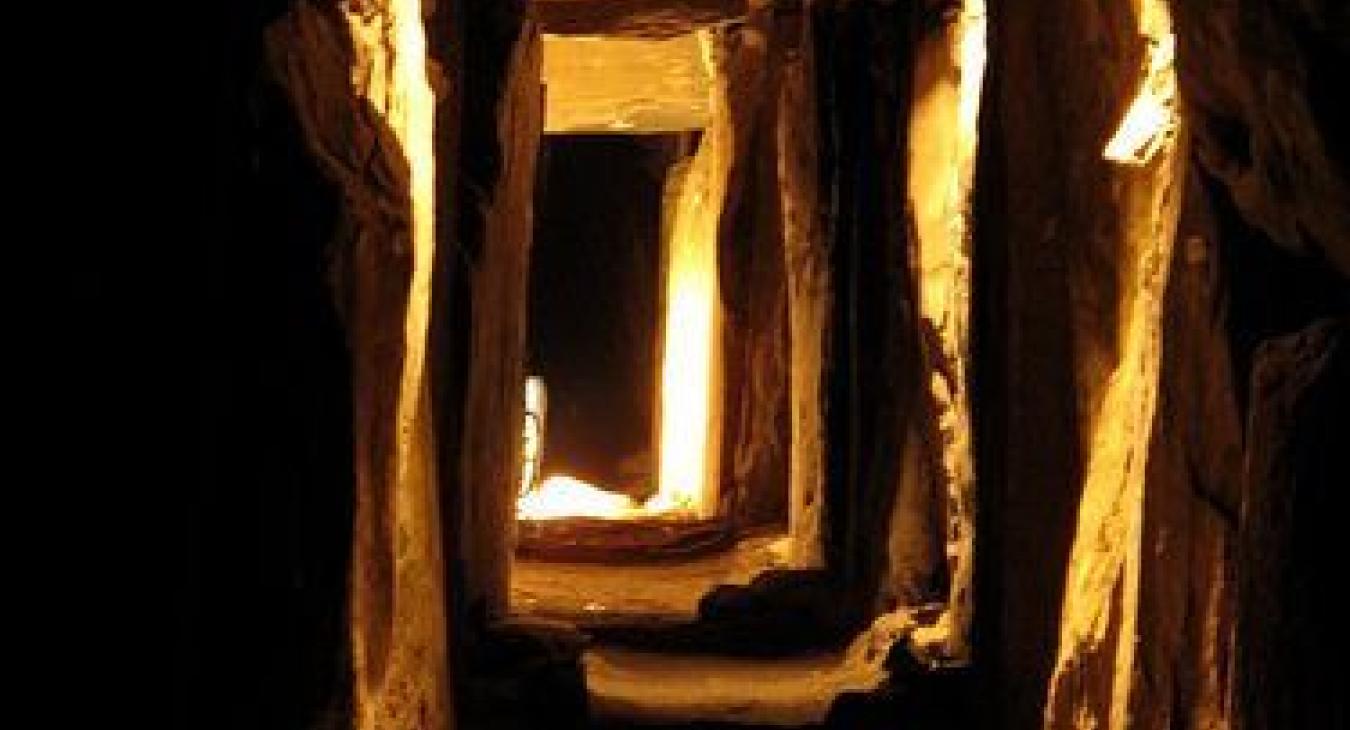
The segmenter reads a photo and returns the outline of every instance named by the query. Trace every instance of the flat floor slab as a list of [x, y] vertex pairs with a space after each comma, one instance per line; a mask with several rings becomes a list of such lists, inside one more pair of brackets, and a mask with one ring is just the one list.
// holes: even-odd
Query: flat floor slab
[[769, 535], [742, 539], [727, 550], [673, 563], [616, 565], [546, 562], [518, 559], [513, 566], [511, 584], [511, 612], [516, 615], [538, 617], [572, 622], [582, 626], [642, 621], [673, 624], [690, 622], [696, 618], [699, 600], [718, 584], [745, 585], [765, 570], [785, 566], [774, 546], [782, 536]]
[[696, 655], [685, 656], [599, 647], [586, 650], [583, 658], [591, 715], [598, 720], [644, 723], [720, 722], [762, 726], [795, 727], [823, 722], [834, 700], [843, 692], [874, 690], [887, 676], [880, 663], [867, 661], [855, 651], [785, 659], [750, 659]]

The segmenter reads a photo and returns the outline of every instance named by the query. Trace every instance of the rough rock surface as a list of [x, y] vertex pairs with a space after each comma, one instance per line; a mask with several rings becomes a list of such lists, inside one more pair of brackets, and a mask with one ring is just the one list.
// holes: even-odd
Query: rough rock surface
[[986, 100], [997, 108], [991, 136], [980, 140], [1005, 154], [990, 179], [1001, 188], [1002, 207], [981, 221], [990, 237], [985, 265], [997, 268], [984, 279], [994, 311], [984, 326], [987, 378], [999, 381], [982, 409], [1001, 412], [1000, 454], [985, 454], [985, 490], [995, 490], [997, 600], [983, 610], [996, 612], [1003, 721], [1014, 726], [1066, 726], [1085, 721], [1123, 728], [1134, 688], [1145, 464], [1155, 410], [1163, 302], [1185, 159], [1184, 138], [1171, 139], [1150, 163], [1132, 168], [1103, 160], [1102, 149], [1140, 85], [1149, 39], [1166, 33], [1154, 6], [1096, 8], [1068, 2], [990, 9], [992, 87]]
[[1142, 544], [1144, 559], [1140, 575], [1139, 670], [1146, 678], [1134, 703], [1134, 720], [1141, 727], [1226, 727], [1232, 723], [1232, 677], [1236, 560], [1235, 548], [1243, 437], [1227, 335], [1228, 308], [1224, 299], [1219, 231], [1192, 162], [1165, 305], [1162, 364], [1156, 416], [1147, 467]]
[[919, 403], [920, 377], [915, 275], [910, 265], [911, 239], [903, 207], [893, 202], [905, 199], [911, 46], [908, 18], [899, 7], [863, 3], [814, 12], [812, 19], [819, 89], [821, 204], [824, 220], [822, 247], [828, 252], [831, 305], [826, 333], [824, 416], [826, 430], [823, 545], [826, 564], [852, 582], [875, 585], [886, 561], [884, 536], [889, 530], [902, 461], [908, 429], [905, 419]]
[[824, 371], [831, 297], [820, 207], [817, 147], [819, 135], [815, 87], [814, 42], [808, 14], [800, 12], [780, 19], [774, 35], [784, 47], [780, 84], [776, 94], [775, 146], [780, 186], [789, 337], [789, 406], [790, 432], [788, 478], [788, 513], [791, 563], [798, 567], [818, 567], [823, 561], [823, 497], [825, 473]]
[[577, 35], [616, 35], [655, 38], [664, 38], [689, 32], [708, 25], [737, 18], [744, 14], [749, 3], [745, 0], [538, 0], [535, 4], [540, 21], [546, 33]]
[[1350, 315], [1317, 321], [1301, 331], [1267, 341], [1255, 354], [1247, 424], [1244, 479], [1237, 550], [1239, 605], [1236, 621], [1237, 645], [1235, 660], [1237, 725], [1244, 728], [1332, 727], [1345, 723], [1348, 708], [1343, 685], [1333, 677], [1344, 658], [1340, 651], [1347, 635], [1340, 607], [1340, 547], [1335, 524], [1347, 504], [1343, 493], [1350, 471], [1343, 449], [1345, 408], [1350, 402]]
[[1342, 73], [1350, 59], [1350, 8], [1343, 3], [1298, 2], [1291, 0], [1233, 0], [1214, 3], [1172, 2], [1178, 45], [1178, 73], [1202, 164], [1228, 187], [1245, 219], [1283, 247], [1328, 259], [1344, 275], [1350, 275], [1350, 143], [1346, 142], [1350, 121], [1341, 98]]
[[[1303, 543], [1279, 531], [1246, 537], [1278, 524], [1289, 500], [1326, 500], [1308, 464], [1327, 470], [1336, 459], [1312, 447], [1334, 429], [1311, 408], [1294, 419], [1275, 417], [1301, 390], [1296, 384], [1331, 346], [1308, 333], [1297, 357], [1260, 343], [1325, 315], [1342, 316], [1347, 304], [1342, 262], [1344, 166], [1327, 122], [1335, 116], [1319, 92], [1328, 54], [1343, 45], [1327, 36], [1334, 14], [1308, 6], [1237, 2], [1214, 7], [1175, 2], [1179, 127], [1157, 160], [1127, 170], [1097, 157], [1133, 93], [1149, 52], [1147, 19], [1164, 5], [1090, 7], [1077, 3], [991, 8], [991, 112], [982, 124], [982, 176], [977, 241], [977, 414], [982, 508], [995, 514], [981, 532], [980, 553], [999, 563], [983, 577], [978, 619], [985, 650], [1002, 656], [991, 669], [1003, 706], [990, 716], [1005, 725], [1144, 727], [1320, 726], [1336, 712], [1320, 673], [1330, 657], [1278, 627], [1309, 622], [1332, 634], [1319, 607], [1285, 624], [1274, 605], [1324, 606], [1326, 586], [1313, 578], [1281, 583], [1271, 565], [1315, 577], [1318, 550], [1304, 546], [1301, 560], [1269, 553]], [[1296, 683], [1250, 676], [1272, 667], [1307, 667], [1300, 701], [1276, 699]], [[1289, 390], [1246, 385], [1270, 357], [1282, 361]], [[1305, 512], [1304, 541], [1323, 532]], [[1286, 466], [1267, 473], [1255, 466], [1267, 457]], [[1195, 133], [1194, 160], [1183, 152], [1190, 132]], [[1165, 245], [1180, 207], [1174, 247]], [[1281, 424], [1263, 427], [1260, 411]]]
[[466, 155], [462, 172], [459, 264], [465, 267], [467, 294], [471, 313], [466, 334], [467, 379], [457, 495], [461, 501], [463, 522], [459, 525], [466, 605], [477, 605], [485, 616], [503, 616], [509, 601], [509, 570], [514, 541], [515, 501], [519, 480], [520, 429], [523, 422], [524, 345], [527, 281], [530, 244], [532, 238], [535, 166], [542, 129], [541, 46], [537, 27], [528, 15], [505, 15], [491, 31], [504, 45], [480, 50], [484, 55], [469, 71], [482, 73], [465, 93], [477, 95], [474, 117], [466, 122], [462, 144]]
[[391, 0], [360, 12], [350, 8], [323, 8], [303, 1], [268, 30], [269, 53], [273, 70], [289, 92], [311, 153], [342, 190], [347, 240], [338, 255], [334, 292], [344, 316], [353, 360], [355, 519], [350, 601], [355, 723], [358, 727], [444, 728], [450, 726], [440, 529], [426, 361], [432, 263], [435, 242], [432, 138], [433, 104], [419, 3]]
[[[288, 94], [267, 62], [265, 29], [290, 9], [225, 4], [211, 8], [212, 19], [199, 25], [208, 37], [192, 36], [193, 47], [212, 48], [214, 73], [193, 83], [219, 103], [207, 126], [181, 125], [202, 141], [183, 158], [201, 184], [176, 178], [174, 188], [184, 193], [184, 228], [173, 227], [174, 256], [149, 267], [172, 266], [172, 299], [158, 286], [146, 288], [146, 316], [183, 326], [172, 339], [157, 327], [153, 338], [191, 379], [192, 391], [171, 389], [164, 367], [137, 368], [127, 376], [144, 375], [182, 404], [184, 418], [166, 422], [165, 432], [192, 434], [192, 447], [167, 458], [184, 464], [173, 492], [188, 513], [167, 515], [157, 499], [153, 513], [174, 539], [155, 542], [184, 567], [165, 574], [176, 597], [180, 580], [188, 593], [168, 606], [165, 622], [185, 627], [184, 660], [158, 663], [169, 682], [169, 724], [210, 730], [273, 726], [349, 727], [352, 707], [352, 633], [348, 614], [355, 486], [352, 369], [348, 335], [328, 269], [336, 252], [351, 244], [340, 232], [344, 193], [312, 152]], [[110, 325], [106, 333], [87, 329], [90, 354], [105, 362], [113, 352], [148, 352], [126, 346], [124, 314], [102, 308]], [[78, 442], [96, 450], [107, 434], [126, 429], [125, 411], [114, 409]], [[119, 386], [128, 407], [143, 408], [147, 389]], [[90, 463], [116, 463], [94, 457], [85, 449], [81, 458]]]
[[[1137, 86], [1151, 37], [1137, 13], [1157, 3], [1050, 2], [991, 6], [990, 81], [981, 133], [971, 297], [977, 302], [970, 373], [961, 376], [963, 260], [931, 242], [966, 245], [946, 209], [932, 216], [911, 164], [926, 121], [908, 102], [942, 100], [953, 81], [947, 60], [926, 47], [947, 16], [939, 4], [911, 18], [893, 3], [819, 3], [800, 14], [789, 2], [722, 33], [751, 44], [724, 56], [722, 89], [764, 88], [727, 99], [731, 114], [762, 121], [716, 132], [716, 181], [756, 217], [721, 216], [721, 232], [781, 219], [783, 292], [732, 302], [750, 323], [741, 353], [759, 375], [750, 392], [770, 394], [727, 419], [751, 473], [772, 461], [772, 392], [786, 326], [790, 556], [794, 566], [829, 565], [855, 587], [879, 576], [885, 599], [959, 601], [967, 535], [945, 523], [967, 477], [950, 469], [969, 407], [976, 436], [982, 514], [975, 668], [991, 677], [990, 715], [1000, 726], [1223, 727], [1333, 726], [1344, 713], [1324, 642], [1344, 622], [1331, 615], [1337, 482], [1346, 464], [1333, 438], [1343, 431], [1347, 246], [1344, 119], [1328, 99], [1345, 50], [1344, 14], [1327, 4], [1240, 0], [1215, 5], [1174, 3], [1183, 126], [1196, 137], [1194, 161], [1180, 133], [1147, 165], [1126, 169], [1100, 156]], [[350, 629], [357, 725], [438, 728], [450, 725], [444, 606], [453, 607], [450, 639], [471, 628], [466, 605], [488, 616], [505, 610], [534, 156], [541, 120], [538, 31], [522, 2], [464, 4], [476, 23], [432, 56], [463, 62], [442, 78], [390, 34], [416, 13], [391, 0], [356, 11], [304, 2], [272, 30], [272, 67], [289, 92], [310, 152], [343, 198], [333, 289], [351, 349], [355, 510]], [[662, 36], [746, 14], [713, 0], [676, 3], [553, 0], [537, 3], [547, 30]], [[436, 118], [437, 159], [450, 178], [439, 185], [440, 322], [426, 304], [428, 225], [417, 163], [422, 85], [445, 91]], [[626, 698], [669, 669], [680, 677], [658, 697], [679, 718], [698, 673], [621, 656], [600, 668]], [[862, 634], [870, 686], [881, 680], [876, 655], [909, 645], [932, 617], [888, 612]], [[577, 697], [575, 646], [531, 639], [559, 659], [532, 676]], [[774, 690], [771, 712], [818, 720], [828, 697]], [[433, 402], [424, 386], [427, 318], [447, 370]], [[777, 616], [752, 593], [723, 589], [707, 606]], [[761, 664], [731, 662], [742, 691], [766, 680]], [[770, 675], [821, 689], [810, 661]], [[754, 256], [738, 270], [763, 284], [781, 276]], [[508, 699], [542, 687], [505, 669]], [[836, 718], [881, 699], [866, 693], [836, 706]], [[1267, 267], [1272, 242], [1303, 257]], [[743, 162], [774, 151], [774, 175]], [[764, 183], [778, 185], [778, 206], [761, 206]], [[489, 661], [511, 651], [485, 632]], [[928, 409], [930, 433], [905, 421]], [[764, 51], [782, 65], [759, 78]], [[1265, 235], [1234, 235], [1235, 218]], [[433, 74], [413, 89], [417, 68]]]
[[622, 134], [700, 130], [710, 122], [710, 72], [698, 33], [692, 32], [664, 39], [544, 35], [542, 77], [547, 95], [544, 132], [550, 133], [608, 132]]
[[780, 192], [774, 134], [777, 116], [773, 95], [779, 84], [780, 50], [767, 13], [753, 13], [745, 25], [718, 34], [731, 112], [736, 128], [736, 149], [729, 173], [726, 209], [719, 227], [719, 277], [725, 314], [723, 348], [727, 388], [723, 432], [724, 489], [732, 491], [732, 515], [741, 525], [784, 523], [787, 517], [788, 377], [787, 297], [785, 284]]
[[587, 694], [580, 657], [588, 639], [569, 625], [535, 619], [512, 618], [493, 623], [473, 636], [473, 645], [465, 652], [473, 671], [461, 684], [465, 698], [461, 705], [461, 719], [463, 727], [508, 730], [534, 730], [541, 728], [564, 730], [583, 730], [590, 727]]
[[920, 600], [935, 564], [945, 561], [949, 610], [939, 629], [922, 635], [933, 644], [924, 651], [950, 661], [969, 661], [973, 598], [975, 507], [975, 475], [970, 391], [971, 223], [978, 114], [985, 63], [986, 23], [983, 1], [967, 0], [958, 6], [931, 6], [917, 30], [911, 96], [907, 206], [913, 238], [912, 266], [916, 267], [921, 340], [926, 378], [924, 405], [912, 414], [907, 467], [898, 487], [897, 523], [892, 526], [887, 589], [903, 602]]

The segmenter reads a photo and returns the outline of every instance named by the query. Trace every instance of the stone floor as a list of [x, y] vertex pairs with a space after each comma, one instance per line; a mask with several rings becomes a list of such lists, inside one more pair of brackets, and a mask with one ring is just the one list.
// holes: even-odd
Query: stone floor
[[[840, 646], [802, 652], [791, 646], [790, 635], [821, 635], [818, 618], [805, 605], [838, 603], [838, 597], [821, 599], [821, 590], [806, 574], [783, 571], [781, 534], [748, 537], [727, 550], [676, 563], [608, 565], [518, 559], [513, 567], [511, 604], [514, 620], [577, 627], [584, 643], [579, 658], [591, 721], [602, 727], [627, 727], [629, 723], [683, 726], [759, 726], [798, 727], [822, 722], [841, 693], [873, 691], [886, 676], [877, 659]], [[787, 649], [778, 655], [734, 649], [738, 635], [762, 637]], [[767, 604], [787, 606], [783, 615], [749, 613], [738, 617], [739, 605], [755, 606], [766, 590], [780, 593]], [[678, 650], [662, 649], [662, 636]], [[723, 611], [731, 614], [729, 623], [719, 620]]]
[[851, 651], [771, 660], [699, 655], [677, 656], [663, 653], [630, 651], [611, 647], [595, 647], [585, 651], [583, 661], [591, 715], [594, 720], [666, 724], [708, 722], [785, 727], [797, 727], [823, 722], [837, 697], [846, 692], [866, 692], [876, 689], [887, 675], [878, 662], [866, 662]]
[[582, 627], [621, 624], [680, 624], [695, 620], [700, 600], [717, 585], [745, 585], [762, 572], [783, 565], [775, 546], [782, 540], [780, 535], [745, 538], [728, 550], [677, 563], [613, 565], [516, 560], [512, 571], [511, 610], [514, 615], [566, 621]]

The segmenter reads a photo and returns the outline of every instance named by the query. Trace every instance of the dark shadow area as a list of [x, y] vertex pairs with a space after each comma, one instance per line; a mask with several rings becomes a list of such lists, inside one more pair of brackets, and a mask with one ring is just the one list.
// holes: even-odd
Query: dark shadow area
[[[1245, 476], [1238, 529], [1237, 704], [1245, 725], [1255, 728], [1344, 726], [1347, 708], [1337, 675], [1347, 637], [1340, 596], [1343, 548], [1339, 525], [1347, 508], [1345, 485], [1350, 483], [1345, 455], [1345, 416], [1350, 404], [1350, 284], [1322, 257], [1288, 252], [1243, 220], [1225, 186], [1214, 178], [1201, 175], [1219, 232], [1219, 251], [1227, 310], [1227, 333], [1246, 445]], [[1296, 334], [1306, 342], [1324, 325], [1332, 334], [1322, 345], [1324, 362], [1315, 367], [1299, 360], [1291, 343]]]
[[[1005, 69], [1022, 39], [1011, 29], [1014, 10], [995, 3], [989, 7], [988, 63], [981, 102], [974, 196], [972, 338], [972, 400], [977, 489], [976, 611], [972, 631], [975, 650], [976, 685], [981, 691], [980, 718], [990, 727], [1040, 727], [1047, 687], [1059, 640], [1059, 621], [1085, 466], [1080, 442], [1071, 294], [1068, 281], [1073, 252], [1061, 244], [1030, 245], [1014, 238], [1018, 218], [1026, 215], [1013, 206], [1025, 177], [1015, 153], [1023, 141], [1009, 130], [1027, 111]], [[1065, 195], [1054, 186], [1047, 194]]]
[[191, 726], [203, 728], [339, 728], [350, 724], [348, 635], [345, 605], [352, 530], [352, 393], [350, 358], [328, 276], [339, 217], [339, 193], [317, 170], [283, 91], [271, 80], [264, 63], [262, 28], [285, 11], [285, 3], [254, 3], [230, 15], [231, 26], [221, 29], [216, 88], [219, 115], [214, 119], [208, 234], [191, 254], [205, 264], [195, 296], [205, 307], [191, 334], [201, 347], [197, 374], [195, 488], [190, 519], [189, 664], [176, 679], [182, 683]]
[[782, 658], [843, 650], [856, 635], [866, 618], [859, 609], [864, 604], [858, 590], [842, 583], [826, 570], [774, 570], [759, 574], [746, 585], [718, 585], [700, 598], [695, 621], [673, 625], [617, 625], [588, 628], [588, 633], [604, 645], [675, 654], [697, 654], [767, 658]]
[[1264, 340], [1297, 331], [1319, 317], [1342, 317], [1350, 313], [1350, 282], [1338, 275], [1329, 261], [1314, 254], [1293, 253], [1244, 221], [1225, 185], [1201, 169], [1201, 179], [1217, 223], [1228, 310], [1227, 321], [1235, 383], [1240, 385], [1237, 392], [1240, 413], [1246, 415], [1249, 395], [1245, 386], [1250, 380], [1254, 353]]
[[1339, 647], [1350, 645], [1350, 633], [1345, 622], [1342, 575], [1344, 548], [1340, 523], [1350, 504], [1345, 487], [1350, 484], [1350, 460], [1345, 459], [1346, 434], [1345, 415], [1350, 412], [1350, 315], [1341, 315], [1338, 337], [1323, 375], [1306, 396], [1294, 418], [1295, 427], [1290, 435], [1295, 493], [1289, 503], [1291, 520], [1288, 566], [1282, 572], [1283, 582], [1278, 588], [1288, 612], [1282, 626], [1279, 686], [1272, 693], [1274, 701], [1262, 698], [1258, 704], [1275, 709], [1259, 720], [1267, 727], [1343, 727], [1350, 718], [1350, 706], [1343, 686], [1337, 678], [1345, 658]]
[[[1006, 189], [1006, 157], [1000, 131], [1002, 66], [995, 63], [986, 68], [981, 95], [972, 204], [972, 251], [971, 352], [970, 369], [973, 451], [976, 480], [976, 523], [975, 618], [971, 626], [971, 642], [977, 659], [972, 666], [974, 692], [983, 697], [997, 697], [1003, 682], [1001, 648], [1005, 640], [1001, 606], [1004, 598], [1003, 562], [989, 557], [1003, 555], [1003, 485], [1006, 478], [1006, 458], [1002, 438], [1007, 428], [1008, 381], [1004, 365], [1007, 359], [1006, 316], [1008, 252], [1002, 236], [1006, 221], [1002, 191]], [[998, 727], [1004, 700], [980, 703], [973, 714], [981, 727]], [[992, 59], [1000, 53], [998, 34], [988, 34], [986, 51]], [[989, 15], [997, 16], [997, 7]]]
[[885, 533], [896, 491], [905, 440], [905, 420], [919, 407], [920, 341], [915, 316], [915, 289], [907, 253], [911, 240], [907, 210], [893, 202], [905, 199], [909, 73], [912, 51], [910, 9], [864, 5], [838, 11], [814, 10], [816, 76], [821, 144], [819, 148], [820, 173], [826, 201], [824, 236], [830, 255], [832, 305], [825, 405], [827, 439], [825, 561], [848, 583], [875, 590], [885, 559], [885, 547], [873, 538]]

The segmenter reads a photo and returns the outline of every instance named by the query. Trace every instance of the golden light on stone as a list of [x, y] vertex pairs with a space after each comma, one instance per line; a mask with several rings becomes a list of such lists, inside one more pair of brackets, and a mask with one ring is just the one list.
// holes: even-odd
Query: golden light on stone
[[715, 202], [712, 195], [716, 143], [711, 134], [704, 139], [682, 183], [667, 254], [666, 306], [662, 357], [660, 455], [658, 491], [651, 506], [660, 511], [687, 511], [701, 517], [711, 516], [715, 500], [713, 490], [716, 470], [714, 397], [720, 366], [716, 344], [720, 341], [720, 321], [718, 308], [717, 225]]
[[699, 32], [691, 32], [665, 39], [615, 37], [543, 35], [543, 76], [546, 89], [545, 133], [651, 133], [689, 131], [705, 128], [710, 120], [710, 90], [713, 78], [703, 56]]
[[[948, 364], [931, 370], [927, 388], [934, 415], [931, 440], [936, 446], [934, 481], [941, 486], [952, 514], [973, 520], [975, 480], [969, 376], [964, 353], [969, 351], [972, 288], [971, 223], [980, 104], [987, 56], [987, 18], [984, 0], [965, 0], [945, 24], [923, 35], [916, 49], [914, 72], [915, 97], [909, 123], [910, 144], [907, 174], [907, 196], [915, 227], [919, 314], [934, 336], [934, 360]], [[935, 623], [914, 631], [914, 650], [927, 661], [957, 661], [969, 657], [967, 636], [973, 610], [971, 601], [974, 564], [973, 536], [969, 530], [952, 529], [946, 536], [945, 550], [952, 583], [951, 601]], [[895, 530], [915, 530], [913, 525], [897, 524]]]
[[1175, 99], [1176, 81], [1173, 65], [1175, 38], [1169, 31], [1150, 40], [1148, 52], [1148, 68], [1137, 94], [1131, 103], [1117, 129], [1105, 147], [1103, 154], [1105, 159], [1123, 164], [1138, 166], [1145, 165], [1153, 158], [1176, 127]]
[[[1145, 77], [1103, 154], [1106, 159], [1140, 170], [1112, 175], [1120, 203], [1115, 213], [1120, 221], [1121, 306], [1114, 336], [1116, 344], [1094, 398], [1094, 411], [1086, 415], [1089, 443], [1060, 612], [1059, 634], [1045, 711], [1045, 727], [1077, 726], [1130, 727], [1137, 724], [1138, 677], [1148, 661], [1137, 640], [1143, 631], [1141, 595], [1146, 590], [1144, 520], [1149, 448], [1159, 416], [1167, 290], [1180, 206], [1176, 191], [1183, 186], [1187, 158], [1181, 118], [1175, 108], [1174, 36], [1168, 3], [1163, 0], [1142, 0], [1135, 30], [1148, 43]], [[1093, 686], [1083, 681], [1083, 660], [1088, 656], [1111, 658], [1110, 681]], [[1086, 718], [1089, 705], [1096, 716]]]

